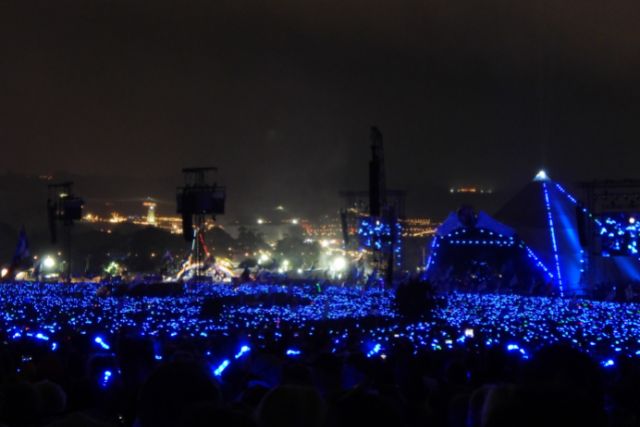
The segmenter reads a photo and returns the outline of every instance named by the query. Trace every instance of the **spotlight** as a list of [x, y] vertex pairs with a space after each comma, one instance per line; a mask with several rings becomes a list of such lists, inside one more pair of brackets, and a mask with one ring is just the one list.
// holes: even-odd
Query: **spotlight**
[[540, 170], [536, 175], [534, 178], [534, 181], [549, 181], [549, 178], [547, 174], [544, 170]]
[[51, 270], [52, 269], [55, 267], [56, 263], [55, 259], [51, 256], [46, 256], [43, 260], [43, 266], [47, 269]]
[[340, 256], [333, 259], [331, 263], [331, 270], [335, 271], [336, 272], [340, 272], [345, 270], [347, 266], [347, 260], [343, 257]]

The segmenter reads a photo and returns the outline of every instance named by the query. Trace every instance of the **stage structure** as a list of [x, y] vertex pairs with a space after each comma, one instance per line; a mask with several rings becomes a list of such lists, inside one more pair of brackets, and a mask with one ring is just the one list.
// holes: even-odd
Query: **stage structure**
[[84, 203], [83, 199], [73, 194], [73, 182], [65, 182], [61, 183], [48, 185], [47, 213], [51, 242], [55, 246], [58, 242], [58, 227], [62, 227], [62, 240], [63, 250], [66, 260], [66, 271], [65, 273], [67, 280], [71, 281], [72, 265], [71, 267], [72, 259], [71, 252], [72, 248], [71, 237], [71, 230], [74, 223], [82, 218], [82, 211]]
[[498, 221], [481, 211], [477, 213], [470, 207], [464, 205], [456, 212], [450, 214], [437, 230], [431, 245], [431, 250], [425, 269], [426, 277], [438, 291], [454, 291], [511, 292], [523, 294], [533, 294], [546, 291], [553, 282], [554, 276], [548, 266], [544, 265], [532, 249], [518, 237], [514, 229]]
[[216, 167], [204, 167], [200, 168], [183, 168], [184, 186], [177, 188], [177, 213], [182, 216], [183, 234], [185, 240], [191, 244], [191, 257], [195, 267], [196, 277], [201, 276], [204, 269], [204, 264], [209, 255], [204, 236], [205, 218], [210, 215], [215, 221], [216, 215], [224, 214], [226, 195], [226, 188], [217, 184], [211, 176], [218, 172]]
[[587, 192], [586, 203], [582, 203], [558, 182], [552, 181], [542, 170], [531, 182], [496, 214], [496, 218], [515, 228], [519, 236], [540, 256], [541, 260], [555, 272], [555, 283], [562, 294], [579, 296], [592, 293], [602, 284], [615, 284], [620, 285], [640, 281], [640, 260], [638, 255], [640, 226], [635, 223], [640, 213], [640, 181], [596, 181], [581, 185]]
[[372, 127], [370, 135], [371, 147], [371, 159], [369, 163], [369, 191], [341, 191], [340, 195], [343, 200], [343, 207], [340, 213], [345, 249], [349, 250], [364, 249], [370, 251], [372, 255], [372, 267], [379, 272], [383, 272], [387, 283], [391, 282], [395, 270], [400, 270], [404, 268], [403, 257], [403, 246], [401, 221], [405, 219], [405, 204], [406, 192], [387, 189], [384, 162], [384, 155], [382, 134], [376, 127]]
[[[513, 230], [515, 245], [524, 249], [532, 264], [545, 273], [544, 279], [551, 284], [554, 294], [561, 296], [584, 295], [588, 287], [586, 272], [587, 259], [585, 246], [581, 242], [579, 236], [579, 220], [584, 213], [576, 199], [561, 185], [551, 180], [544, 171], [540, 171], [526, 186], [513, 197], [493, 216], [493, 220]], [[431, 254], [427, 263], [427, 271], [431, 270], [434, 260], [439, 258], [438, 249], [442, 243], [444, 223], [432, 243]], [[468, 245], [483, 245], [484, 239], [475, 236], [466, 240]], [[491, 244], [495, 249], [501, 245]], [[484, 215], [480, 213], [478, 223]], [[489, 231], [492, 227], [483, 227]], [[499, 232], [494, 228], [493, 233]], [[505, 235], [509, 233], [499, 233]]]
[[561, 185], [550, 178], [545, 171], [541, 171], [527, 185], [503, 206], [495, 215], [496, 219], [514, 228], [517, 234], [536, 254], [544, 265], [548, 267], [553, 275], [553, 283], [558, 295], [563, 296], [584, 295], [588, 287], [585, 271], [586, 263], [585, 248], [579, 237], [578, 213], [582, 211], [578, 201]]
[[586, 203], [583, 208], [583, 214], [580, 226], [580, 237], [588, 249], [587, 254], [587, 275], [589, 283], [594, 286], [604, 283], [616, 283], [621, 286], [629, 282], [640, 282], [640, 180], [628, 180], [606, 180], [581, 183], [580, 187], [584, 190]]
[[[586, 204], [580, 201], [561, 184], [552, 180], [544, 171], [540, 171], [528, 184], [504, 205], [494, 216], [495, 220], [515, 230], [515, 239], [520, 241], [534, 264], [544, 271], [558, 296], [578, 296], [593, 295], [603, 284], [605, 288], [613, 286], [623, 287], [633, 282], [640, 282], [640, 180], [610, 181], [597, 181], [581, 184], [586, 191]], [[431, 248], [431, 254], [426, 266], [428, 272], [438, 260], [447, 220], [440, 228]], [[465, 237], [466, 245], [475, 245], [483, 239]]]

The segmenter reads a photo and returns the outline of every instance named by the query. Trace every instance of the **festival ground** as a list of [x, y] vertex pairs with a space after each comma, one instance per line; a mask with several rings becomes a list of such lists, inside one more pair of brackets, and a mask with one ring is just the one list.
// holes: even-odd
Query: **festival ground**
[[361, 353], [371, 357], [385, 357], [400, 348], [409, 349], [415, 354], [426, 351], [482, 351], [496, 347], [515, 352], [525, 358], [544, 345], [565, 343], [591, 355], [602, 363], [611, 364], [615, 357], [640, 357], [640, 304], [510, 295], [453, 293], [439, 296], [436, 304], [426, 318], [413, 322], [403, 319], [397, 312], [394, 292], [375, 289], [365, 290], [360, 287], [328, 286], [315, 283], [291, 285], [249, 284], [238, 286], [203, 284], [190, 287], [182, 297], [96, 297], [99, 287], [95, 284], [74, 284], [10, 283], [0, 287], [1, 326], [6, 346], [32, 346], [40, 352], [65, 351], [67, 346], [80, 340], [98, 350], [117, 352], [120, 338], [144, 340], [153, 343], [155, 360], [161, 361], [182, 343], [198, 346], [214, 370], [226, 359], [233, 360], [240, 348], [247, 346], [252, 351], [281, 351], [284, 356], [313, 357], [325, 351], [333, 353]]

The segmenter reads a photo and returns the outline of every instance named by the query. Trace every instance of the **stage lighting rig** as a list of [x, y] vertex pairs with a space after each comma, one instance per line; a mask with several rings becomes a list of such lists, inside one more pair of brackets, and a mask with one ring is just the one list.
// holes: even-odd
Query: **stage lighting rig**
[[196, 264], [196, 270], [197, 276], [201, 274], [205, 256], [209, 255], [204, 239], [204, 225], [206, 217], [210, 215], [215, 221], [216, 215], [224, 214], [226, 195], [226, 189], [215, 182], [211, 176], [218, 172], [216, 167], [203, 167], [199, 168], [183, 168], [184, 186], [178, 188], [176, 197], [177, 203], [177, 213], [182, 216], [183, 234], [186, 241], [192, 243], [192, 255]]
[[48, 185], [47, 211], [50, 235], [52, 244], [56, 245], [58, 241], [58, 226], [59, 224], [62, 228], [66, 259], [66, 276], [69, 281], [71, 278], [71, 228], [75, 221], [82, 219], [82, 213], [84, 202], [82, 198], [78, 197], [73, 194], [73, 182], [64, 182], [62, 183]]

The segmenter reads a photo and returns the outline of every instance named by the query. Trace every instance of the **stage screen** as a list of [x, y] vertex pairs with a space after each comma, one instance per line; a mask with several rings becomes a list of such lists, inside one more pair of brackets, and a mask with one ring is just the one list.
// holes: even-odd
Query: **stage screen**
[[601, 254], [604, 256], [621, 256], [638, 255], [639, 249], [638, 239], [640, 232], [640, 213], [617, 213], [602, 214], [599, 218], [598, 233], [600, 238], [601, 248]]
[[360, 246], [366, 248], [380, 250], [384, 251], [391, 247], [392, 243], [397, 244], [401, 235], [401, 228], [399, 223], [390, 224], [389, 222], [385, 221], [376, 220], [368, 218], [361, 218], [358, 222], [358, 236]]

